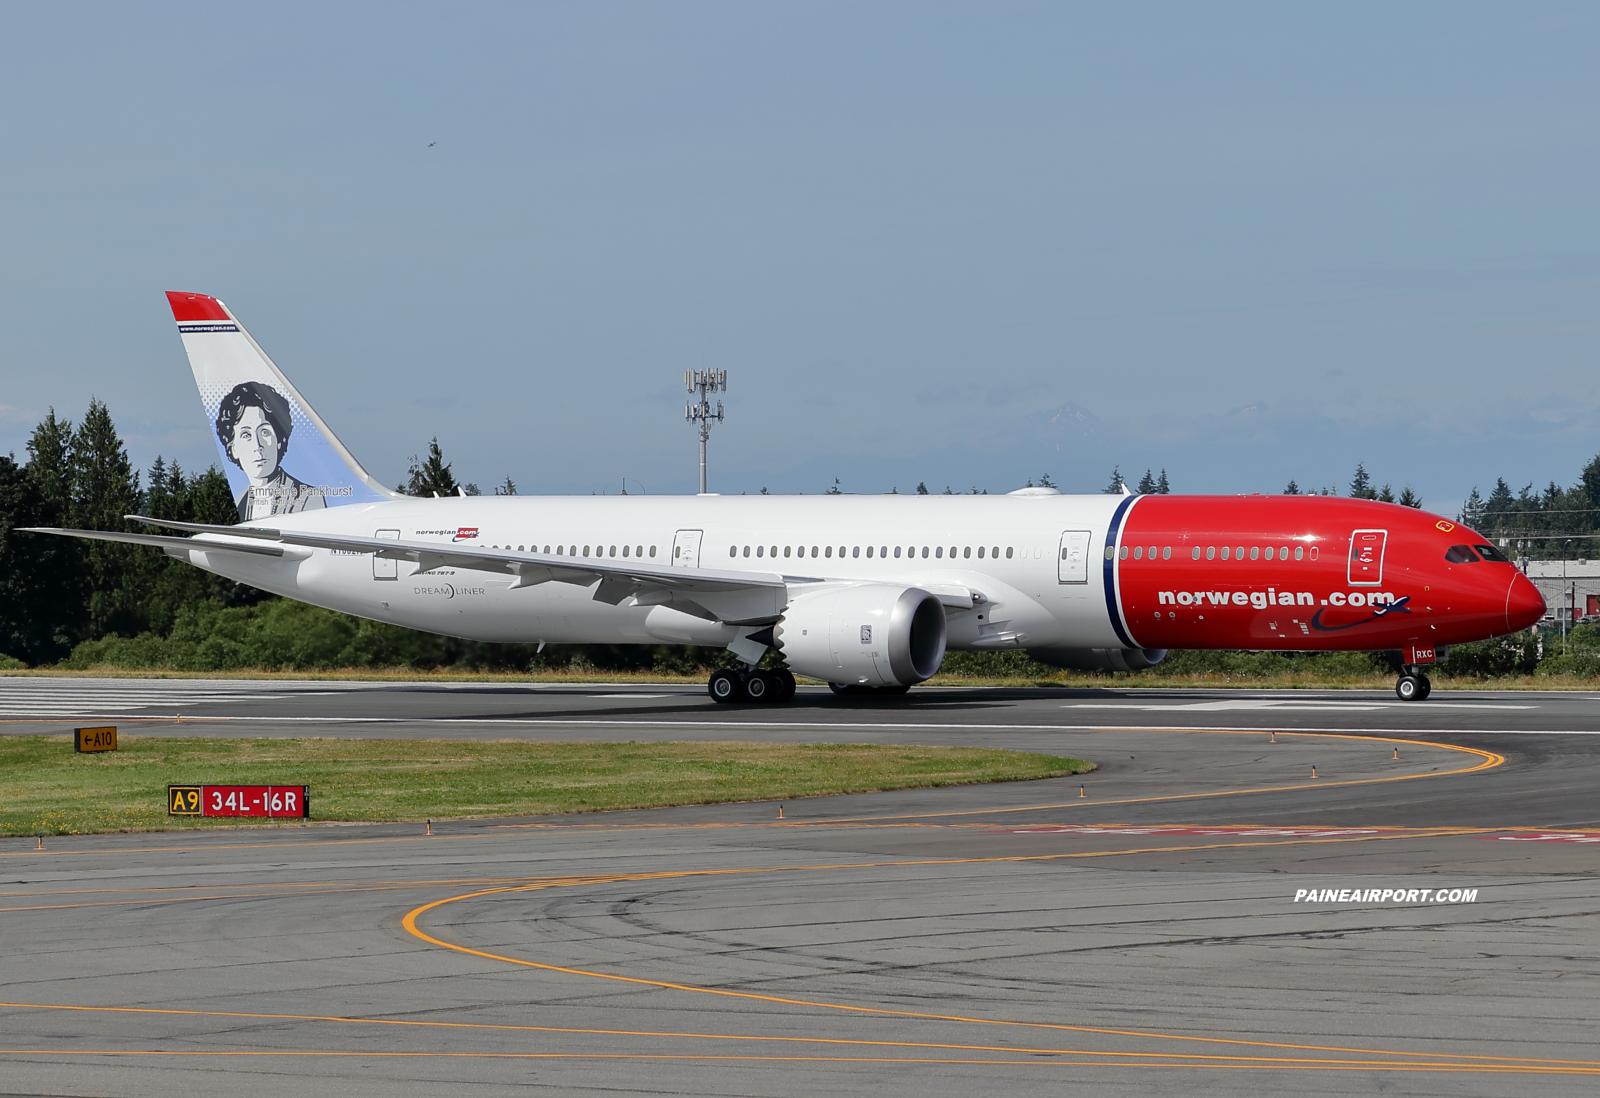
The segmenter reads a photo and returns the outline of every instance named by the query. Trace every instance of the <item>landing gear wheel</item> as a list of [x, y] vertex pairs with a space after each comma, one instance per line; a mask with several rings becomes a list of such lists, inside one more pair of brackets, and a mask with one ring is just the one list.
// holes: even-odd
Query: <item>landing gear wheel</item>
[[786, 669], [780, 669], [774, 673], [779, 682], [780, 690], [775, 700], [782, 702], [787, 702], [795, 696], [797, 687], [795, 676]]
[[713, 700], [718, 703], [731, 703], [744, 700], [746, 696], [744, 684], [737, 672], [727, 669], [721, 669], [712, 674], [708, 683], [708, 692]]
[[853, 684], [833, 683], [828, 684], [831, 691], [836, 695], [846, 695], [860, 693], [860, 688]]
[[1420, 674], [1416, 676], [1419, 682], [1420, 689], [1416, 699], [1420, 700], [1424, 700], [1431, 694], [1431, 683], [1429, 678], [1424, 674]]
[[776, 675], [769, 671], [757, 670], [747, 675], [744, 684], [745, 693], [750, 701], [760, 703], [777, 701], [781, 697], [782, 689], [781, 684]]
[[1396, 687], [1397, 696], [1403, 701], [1410, 701], [1419, 700], [1426, 696], [1423, 685], [1419, 678], [1409, 675], [1399, 677]]

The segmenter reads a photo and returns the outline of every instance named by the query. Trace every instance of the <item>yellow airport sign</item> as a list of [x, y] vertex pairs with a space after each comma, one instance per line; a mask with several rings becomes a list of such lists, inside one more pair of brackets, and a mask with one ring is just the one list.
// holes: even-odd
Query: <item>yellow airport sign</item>
[[76, 752], [83, 753], [114, 751], [118, 749], [117, 730], [113, 725], [105, 727], [87, 727], [74, 729], [74, 747]]
[[202, 787], [198, 785], [183, 786], [177, 785], [169, 785], [168, 792], [169, 815], [178, 816], [200, 816], [202, 812]]

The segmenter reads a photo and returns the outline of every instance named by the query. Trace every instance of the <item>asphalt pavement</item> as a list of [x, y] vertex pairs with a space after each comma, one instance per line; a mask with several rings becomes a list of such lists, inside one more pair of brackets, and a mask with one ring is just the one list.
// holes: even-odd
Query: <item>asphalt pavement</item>
[[860, 742], [990, 745], [1092, 758], [1100, 768], [1083, 778], [811, 799], [673, 809], [567, 817], [392, 825], [286, 825], [203, 832], [0, 840], [0, 1093], [62, 1095], [511, 1093], [729, 1095], [1052, 1093], [1589, 1094], [1600, 1074], [1600, 694], [1440, 691], [1421, 704], [1369, 692], [923, 689], [893, 700], [803, 690], [790, 707], [716, 707], [699, 690], [579, 685], [69, 679], [0, 677], [0, 733], [59, 733], [79, 723], [116, 723], [124, 735]]

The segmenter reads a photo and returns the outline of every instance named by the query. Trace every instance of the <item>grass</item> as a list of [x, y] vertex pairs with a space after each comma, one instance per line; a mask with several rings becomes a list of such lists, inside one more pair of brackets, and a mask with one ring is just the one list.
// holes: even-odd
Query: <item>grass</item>
[[570, 813], [677, 805], [802, 798], [842, 793], [1036, 779], [1084, 773], [1094, 765], [1081, 760], [1011, 751], [968, 748], [689, 742], [611, 744], [389, 740], [175, 738], [122, 736], [118, 752], [78, 756], [65, 736], [0, 736], [0, 835], [25, 835], [206, 828], [263, 822], [176, 818], [165, 815], [168, 783], [309, 785], [312, 819], [368, 822]]

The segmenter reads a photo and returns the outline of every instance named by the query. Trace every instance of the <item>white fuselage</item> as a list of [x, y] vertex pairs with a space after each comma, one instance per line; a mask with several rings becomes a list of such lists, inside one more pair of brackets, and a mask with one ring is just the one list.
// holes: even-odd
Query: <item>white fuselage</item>
[[[358, 504], [277, 517], [261, 524], [303, 533], [338, 534], [589, 558], [784, 576], [790, 600], [834, 584], [872, 582], [931, 588], [964, 588], [982, 595], [981, 602], [948, 618], [948, 646], [953, 649], [1098, 648], [1119, 646], [1105, 600], [1101, 547], [1121, 496], [1020, 495], [1016, 496], [921, 496], [455, 497]], [[733, 629], [663, 606], [613, 605], [593, 599], [594, 588], [553, 581], [515, 588], [513, 577], [445, 567], [418, 574], [416, 564], [337, 550], [297, 548], [281, 559], [192, 549], [173, 551], [203, 568], [284, 596], [374, 620], [468, 639], [513, 642], [726, 644]]]

